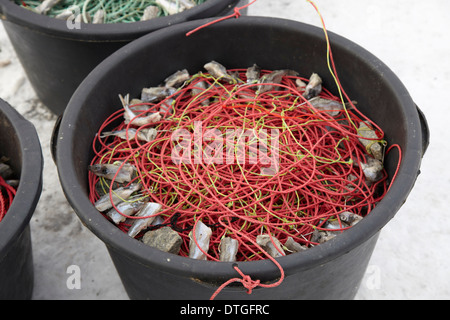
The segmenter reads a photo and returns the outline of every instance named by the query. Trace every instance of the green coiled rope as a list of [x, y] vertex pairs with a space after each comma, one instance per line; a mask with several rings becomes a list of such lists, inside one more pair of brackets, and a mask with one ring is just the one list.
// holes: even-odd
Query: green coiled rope
[[[159, 8], [158, 17], [167, 16], [170, 14], [166, 9], [154, 0], [62, 0], [52, 7], [46, 14], [47, 16], [55, 18], [56, 17], [69, 9], [78, 7], [80, 13], [83, 17], [83, 22], [89, 22], [85, 17], [93, 17], [97, 11], [102, 10], [105, 12], [103, 23], [128, 23], [141, 21], [145, 9], [150, 6], [154, 6]], [[27, 9], [33, 10], [42, 4], [42, 0], [14, 0], [16, 4]], [[182, 8], [182, 1], [178, 0], [166, 0], [177, 6], [177, 8]], [[208, 0], [189, 0], [196, 5], [200, 5]]]

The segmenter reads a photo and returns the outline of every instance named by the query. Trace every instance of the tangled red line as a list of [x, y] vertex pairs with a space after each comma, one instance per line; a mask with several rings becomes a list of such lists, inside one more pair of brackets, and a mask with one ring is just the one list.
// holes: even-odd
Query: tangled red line
[[[366, 161], [367, 149], [360, 144], [358, 130], [351, 124], [369, 120], [354, 107], [333, 117], [325, 110], [318, 110], [302, 97], [303, 91], [296, 84], [297, 80], [308, 82], [305, 78], [286, 76], [276, 89], [261, 93], [255, 98], [255, 92], [262, 84], [250, 84], [239, 86], [221, 82], [207, 74], [194, 78], [171, 96], [158, 103], [138, 103], [130, 107], [136, 110], [143, 105], [150, 109], [140, 112], [139, 117], [159, 111], [161, 106], [171, 101], [171, 109], [166, 111], [164, 119], [154, 125], [159, 134], [154, 141], [144, 143], [136, 139], [100, 138], [104, 131], [131, 129], [123, 121], [123, 109], [116, 111], [102, 124], [93, 143], [94, 157], [91, 164], [120, 162], [133, 164], [137, 169], [137, 177], [129, 183], [138, 182], [142, 184], [143, 194], [152, 201], [163, 204], [163, 209], [158, 215], [164, 219], [159, 226], [169, 225], [178, 231], [184, 242], [179, 254], [187, 257], [189, 253], [190, 234], [200, 219], [213, 229], [208, 252], [201, 249], [208, 260], [219, 261], [219, 243], [224, 236], [230, 236], [239, 241], [238, 261], [252, 261], [269, 258], [280, 270], [280, 279], [272, 284], [263, 284], [245, 275], [235, 266], [242, 278], [233, 278], [221, 285], [213, 295], [212, 300], [228, 285], [240, 281], [250, 294], [256, 286], [276, 287], [284, 280], [284, 271], [280, 264], [256, 243], [256, 237], [262, 233], [269, 234], [273, 243], [275, 238], [284, 244], [289, 237], [308, 248], [317, 244], [312, 239], [313, 230], [327, 230], [327, 222], [336, 221], [340, 227], [334, 232], [348, 229], [340, 220], [339, 214], [347, 210], [363, 217], [369, 214], [390, 188], [387, 173], [383, 170], [383, 178], [369, 185], [365, 180], [364, 173], [358, 165]], [[206, 163], [202, 161], [194, 163], [195, 157], [190, 155], [191, 162], [175, 164], [171, 152], [177, 144], [170, 138], [176, 129], [184, 129], [192, 133], [196, 121], [201, 121], [201, 135], [206, 134], [207, 130], [280, 128], [279, 169], [276, 174], [265, 176], [258, 173], [268, 165], [260, 161], [228, 164]], [[89, 172], [90, 200], [94, 203], [99, 197], [96, 186], [101, 179]], [[133, 220], [147, 217], [125, 216], [129, 219], [117, 227], [126, 233]], [[206, 82], [208, 89], [195, 98], [191, 94], [192, 90], [200, 88], [200, 82]], [[319, 97], [331, 100], [340, 100], [325, 88]], [[245, 82], [245, 69], [228, 70]], [[257, 150], [249, 142], [243, 151], [245, 156]], [[209, 142], [202, 141], [200, 150], [208, 150]], [[401, 163], [401, 148], [394, 144], [388, 150], [398, 147]], [[225, 146], [231, 141], [224, 135], [223, 141]], [[379, 138], [385, 137], [383, 132], [378, 129]], [[269, 70], [263, 70], [262, 74], [269, 74]], [[193, 137], [186, 142], [195, 143]], [[219, 151], [228, 152], [223, 146]]]
[[[188, 256], [189, 232], [199, 219], [214, 227], [210, 251], [205, 253], [210, 260], [218, 261], [219, 253], [217, 247], [222, 236], [232, 233], [240, 242], [239, 260], [246, 261], [268, 258], [255, 243], [256, 236], [265, 231], [282, 242], [289, 237], [306, 246], [317, 245], [311, 241], [311, 233], [317, 229], [322, 230], [329, 219], [338, 219], [338, 214], [344, 211], [350, 211], [362, 216], [368, 215], [387, 190], [387, 174], [379, 181], [370, 185], [365, 184], [363, 171], [352, 163], [365, 163], [366, 149], [359, 143], [357, 130], [349, 124], [343, 125], [346, 120], [344, 113], [334, 119], [325, 112], [316, 110], [305, 101], [298, 100], [302, 93], [295, 85], [296, 77], [286, 77], [278, 89], [259, 95], [257, 102], [248, 97], [258, 85], [248, 85], [236, 90], [234, 85], [222, 84], [222, 87], [214, 87], [215, 80], [199, 77], [167, 99], [174, 99], [172, 116], [164, 119], [157, 124], [159, 134], [155, 140], [147, 143], [135, 140], [125, 141], [119, 138], [100, 138], [102, 132], [109, 129], [123, 117], [123, 111], [119, 110], [110, 116], [101, 127], [93, 145], [96, 156], [91, 163], [111, 163], [118, 161], [132, 163], [137, 168], [138, 176], [132, 182], [140, 181], [143, 192], [151, 201], [162, 203], [164, 207], [160, 214], [165, 223], [185, 231], [182, 235], [184, 242], [180, 255]], [[210, 129], [267, 128], [280, 128], [279, 172], [269, 177], [259, 174], [266, 166], [259, 160], [254, 163], [232, 164], [182, 163], [174, 164], [171, 153], [176, 144], [170, 139], [175, 128], [192, 128], [196, 121], [202, 121], [202, 133]], [[194, 100], [189, 92], [201, 81], [207, 81], [210, 88], [200, 99]], [[99, 197], [95, 188], [100, 179], [90, 172], [90, 199], [94, 203]], [[159, 110], [161, 104], [146, 103], [151, 108], [142, 115]], [[338, 99], [325, 89], [320, 96], [330, 99]], [[201, 105], [202, 99], [215, 99], [216, 103], [205, 106]], [[248, 155], [256, 149], [247, 144], [243, 154]], [[125, 231], [130, 227], [129, 221], [118, 226]], [[130, 126], [121, 123], [113, 130], [121, 130]], [[357, 122], [363, 120], [350, 111], [353, 121]], [[202, 150], [208, 150], [208, 142], [203, 141]], [[238, 73], [244, 79], [244, 70], [231, 70]], [[223, 137], [224, 145], [230, 141]]]
[[4, 179], [0, 176], [0, 222], [2, 221], [10, 207], [14, 199], [16, 192], [16, 191], [13, 187], [6, 183]]

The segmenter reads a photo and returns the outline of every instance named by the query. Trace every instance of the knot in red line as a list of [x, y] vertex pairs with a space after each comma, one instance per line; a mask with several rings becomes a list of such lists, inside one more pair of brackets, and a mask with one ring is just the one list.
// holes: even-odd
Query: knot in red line
[[248, 275], [244, 275], [241, 281], [242, 285], [247, 289], [247, 293], [250, 294], [252, 293], [252, 290], [260, 285], [260, 280], [252, 280], [250, 276]]
[[234, 266], [234, 269], [241, 275], [242, 279], [237, 278], [233, 278], [227, 281], [220, 286], [214, 293], [211, 297], [210, 300], [214, 300], [215, 298], [225, 287], [234, 282], [241, 282], [243, 286], [247, 289], [247, 294], [251, 294], [253, 290], [254, 289], [260, 285], [260, 280], [253, 280], [249, 275], [245, 275], [237, 266]]
[[242, 9], [239, 7], [235, 7], [234, 10], [234, 14], [236, 18], [239, 18], [241, 15], [240, 10]]

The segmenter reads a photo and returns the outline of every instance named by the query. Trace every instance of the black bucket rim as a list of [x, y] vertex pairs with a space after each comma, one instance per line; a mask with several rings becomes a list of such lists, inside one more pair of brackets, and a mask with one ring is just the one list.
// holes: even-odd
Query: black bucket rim
[[[9, 250], [9, 246], [23, 231], [29, 223], [40, 198], [42, 190], [42, 183], [43, 159], [41, 145], [34, 125], [17, 112], [11, 105], [0, 98], [0, 112], [5, 115], [18, 137], [22, 156], [21, 170], [19, 187], [16, 191], [16, 195], [6, 215], [0, 223], [0, 258]], [[35, 171], [38, 167], [39, 171]]]
[[0, 19], [7, 21], [32, 29], [36, 32], [44, 33], [52, 36], [83, 41], [128, 41], [162, 28], [193, 20], [205, 18], [222, 14], [239, 3], [241, 0], [209, 0], [195, 7], [177, 14], [150, 20], [130, 23], [100, 24], [91, 24], [81, 23], [81, 29], [69, 29], [65, 20], [62, 20], [35, 13], [23, 8], [16, 4], [11, 0], [7, 0], [0, 3]]
[[[85, 225], [101, 240], [106, 244], [107, 248], [127, 255], [131, 259], [145, 264], [163, 266], [168, 273], [181, 274], [188, 274], [203, 279], [228, 279], [238, 276], [232, 263], [196, 260], [166, 253], [150, 247], [130, 237], [98, 213], [86, 195], [79, 191], [80, 187], [70, 182], [76, 180], [76, 173], [73, 166], [66, 167], [71, 161], [71, 143], [60, 144], [61, 141], [73, 141], [73, 127], [69, 124], [76, 119], [78, 110], [82, 105], [78, 100], [78, 96], [86, 96], [90, 91], [89, 86], [102, 76], [110, 66], [117, 64], [132, 51], [140, 50], [159, 41], [163, 41], [167, 33], [187, 32], [211, 20], [204, 19], [184, 23], [160, 30], [134, 41], [116, 52], [104, 61], [84, 80], [71, 99], [63, 115], [58, 136], [58, 145], [55, 152], [60, 180], [67, 199]], [[379, 73], [397, 89], [397, 99], [407, 106], [404, 111], [409, 119], [408, 130], [414, 134], [406, 137], [407, 152], [403, 154], [403, 160], [396, 179], [386, 196], [368, 216], [355, 226], [331, 240], [300, 253], [288, 255], [277, 259], [286, 273], [290, 270], [305, 270], [332, 260], [350, 251], [378, 234], [381, 229], [391, 220], [406, 200], [417, 178], [423, 154], [423, 146], [421, 124], [416, 107], [406, 88], [395, 74], [381, 61], [365, 49], [353, 42], [332, 32], [329, 32], [332, 47], [343, 47], [347, 51], [364, 58], [372, 64], [373, 70]], [[278, 18], [250, 16], [220, 22], [207, 28], [224, 27], [231, 24], [249, 24], [253, 27], [270, 25], [274, 28], [292, 28], [316, 36], [323, 37], [323, 29], [296, 21]], [[245, 273], [257, 277], [269, 273], [273, 274], [272, 280], [278, 278], [280, 273], [273, 262], [267, 259], [253, 262], [236, 262], [240, 269]], [[206, 29], [198, 32], [208, 32]], [[405, 163], [404, 159], [410, 160]], [[61, 163], [66, 165], [62, 168]]]

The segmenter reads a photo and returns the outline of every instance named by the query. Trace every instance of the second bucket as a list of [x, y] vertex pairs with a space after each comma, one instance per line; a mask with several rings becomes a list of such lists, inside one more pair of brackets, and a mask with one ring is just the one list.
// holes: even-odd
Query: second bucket
[[235, 6], [241, 6], [247, 3], [247, 0], [209, 0], [189, 10], [173, 15], [142, 22], [107, 24], [81, 24], [79, 28], [69, 29], [66, 21], [61, 20], [34, 13], [21, 7], [10, 0], [0, 2], [0, 18], [30, 82], [41, 101], [56, 115], [62, 115], [73, 93], [83, 80], [100, 62], [118, 49], [130, 42], [142, 36], [159, 29], [180, 23], [197, 19], [221, 16], [230, 13]]

